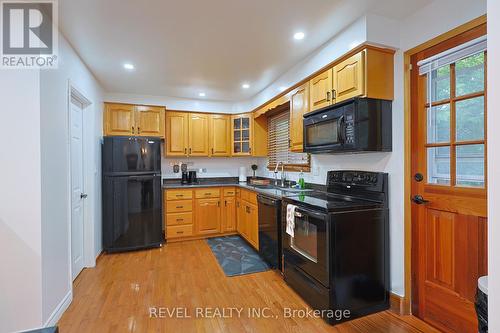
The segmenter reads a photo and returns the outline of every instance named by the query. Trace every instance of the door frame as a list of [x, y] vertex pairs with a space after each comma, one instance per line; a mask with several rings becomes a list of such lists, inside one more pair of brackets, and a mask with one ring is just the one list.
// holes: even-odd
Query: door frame
[[455, 28], [411, 49], [404, 52], [404, 69], [404, 151], [404, 245], [404, 288], [405, 292], [400, 304], [399, 309], [401, 314], [412, 314], [412, 282], [413, 284], [412, 275], [413, 271], [412, 264], [412, 238], [413, 234], [412, 227], [412, 204], [411, 197], [412, 183], [411, 179], [412, 175], [412, 135], [411, 131], [412, 125], [411, 104], [412, 106], [411, 95], [411, 57], [421, 51], [434, 46], [474, 28], [487, 23], [487, 15], [483, 15]]
[[[92, 111], [88, 108], [93, 104], [81, 91], [74, 82], [68, 79], [67, 92], [67, 146], [67, 154], [68, 198], [68, 207], [67, 211], [68, 229], [68, 252], [69, 270], [68, 270], [70, 285], [72, 286], [73, 279], [72, 264], [72, 252], [71, 248], [72, 236], [72, 219], [71, 176], [72, 172], [71, 167], [71, 112], [72, 98], [82, 104], [82, 114], [83, 164], [82, 168], [83, 174], [83, 189], [87, 194], [90, 187], [88, 182], [92, 173], [89, 163], [89, 156], [90, 146], [88, 128], [85, 123], [85, 113]], [[91, 212], [94, 211], [93, 197], [91, 194], [90, 200], [84, 200], [83, 205], [83, 236], [84, 258], [84, 267], [91, 267], [95, 266], [95, 259], [93, 254], [94, 246], [94, 223], [92, 223]]]

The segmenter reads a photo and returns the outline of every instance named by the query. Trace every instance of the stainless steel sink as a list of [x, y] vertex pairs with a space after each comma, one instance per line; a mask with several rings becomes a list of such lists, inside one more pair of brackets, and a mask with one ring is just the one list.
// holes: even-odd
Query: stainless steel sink
[[257, 189], [261, 189], [280, 190], [285, 192], [298, 193], [302, 192], [313, 191], [310, 189], [301, 189], [286, 187], [279, 187], [281, 186], [272, 185], [268, 184], [270, 185], [250, 185]]

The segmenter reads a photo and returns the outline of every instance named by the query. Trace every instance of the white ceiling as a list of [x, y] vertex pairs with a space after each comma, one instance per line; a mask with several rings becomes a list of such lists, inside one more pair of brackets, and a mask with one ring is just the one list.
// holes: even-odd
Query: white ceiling
[[[265, 88], [288, 69], [326, 42], [354, 20], [369, 12], [397, 19], [403, 18], [431, 0], [307, 0], [186, 0], [180, 1], [166, 0], [64, 0], [60, 2], [59, 20], [61, 30], [103, 86], [107, 92], [145, 95], [167, 96], [197, 99], [200, 91], [206, 92], [205, 100], [234, 101], [247, 100]], [[292, 38], [296, 31], [304, 31], [307, 38], [298, 42]], [[126, 72], [122, 66], [124, 62], [132, 62], [136, 67], [134, 72]], [[242, 82], [247, 82], [252, 86], [245, 90], [241, 88]]]

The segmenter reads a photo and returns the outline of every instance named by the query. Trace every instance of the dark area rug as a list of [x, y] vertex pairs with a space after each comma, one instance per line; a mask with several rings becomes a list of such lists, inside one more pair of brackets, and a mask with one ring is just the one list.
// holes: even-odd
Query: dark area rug
[[270, 269], [268, 265], [260, 257], [258, 253], [239, 236], [222, 236], [224, 237], [219, 237], [207, 239], [207, 242], [226, 276], [235, 276], [265, 271]]

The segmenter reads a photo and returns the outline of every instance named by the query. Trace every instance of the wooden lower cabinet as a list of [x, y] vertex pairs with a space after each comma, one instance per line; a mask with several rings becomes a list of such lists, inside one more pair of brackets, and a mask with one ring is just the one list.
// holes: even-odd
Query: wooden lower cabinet
[[239, 233], [250, 244], [258, 250], [258, 210], [256, 193], [251, 191], [234, 187], [208, 187], [206, 188], [164, 190], [164, 203], [165, 215], [164, 219], [166, 238], [170, 240], [178, 240], [211, 237], [227, 234]]
[[196, 230], [197, 234], [201, 235], [212, 234], [216, 234], [221, 232], [221, 202], [220, 198], [210, 198], [206, 199], [196, 199], [195, 208], [195, 222]]

